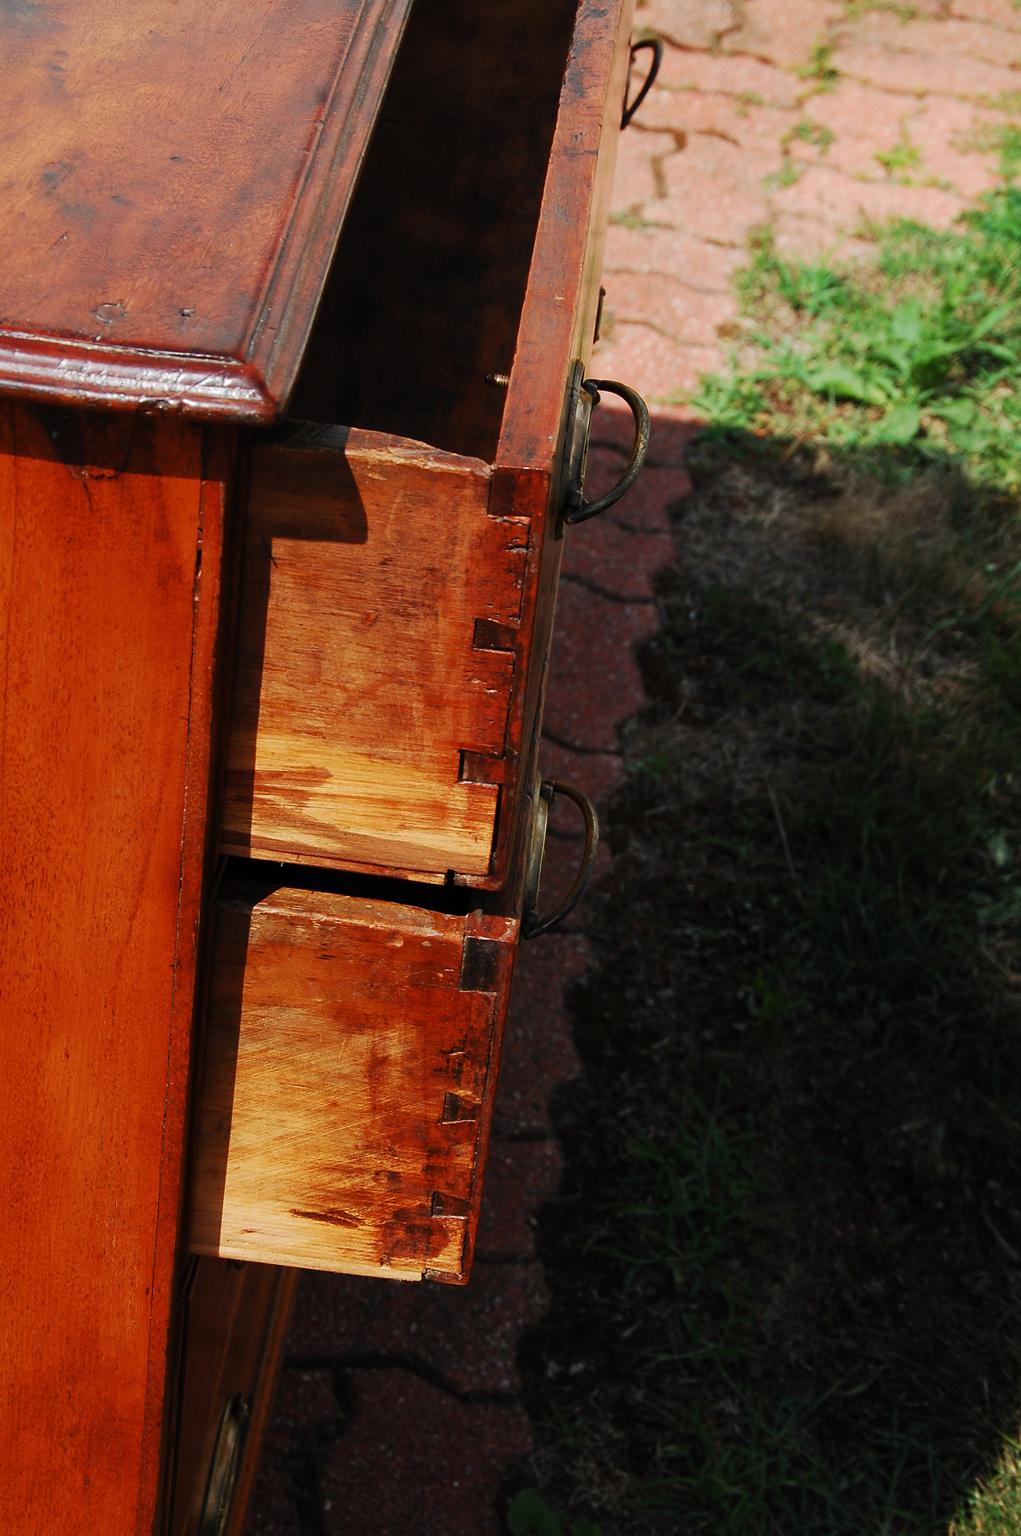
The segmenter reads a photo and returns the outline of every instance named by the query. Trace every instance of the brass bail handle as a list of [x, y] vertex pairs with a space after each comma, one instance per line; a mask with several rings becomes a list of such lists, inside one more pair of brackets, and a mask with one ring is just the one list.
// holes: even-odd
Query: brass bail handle
[[240, 1394], [235, 1394], [225, 1406], [215, 1444], [197, 1536], [224, 1536], [230, 1519], [232, 1498], [235, 1490], [250, 1413], [249, 1405]]
[[[588, 883], [598, 850], [599, 830], [595, 809], [587, 796], [573, 786], [557, 781], [546, 780], [540, 784], [532, 850], [530, 854], [521, 931], [523, 938], [533, 938], [548, 932], [559, 924], [574, 910]], [[570, 800], [580, 811], [585, 825], [586, 843], [579, 869], [569, 891], [555, 910], [544, 918], [538, 911], [539, 888], [549, 811], [558, 793]]]
[[652, 56], [647, 75], [632, 101], [625, 100], [621, 122], [622, 129], [629, 125], [651, 89], [659, 73], [663, 57], [663, 46], [661, 40], [649, 38], [636, 42], [631, 46], [628, 79], [629, 90], [631, 69], [639, 52], [648, 51]]
[[610, 380], [585, 380], [581, 387], [592, 396], [594, 406], [599, 404], [600, 392], [612, 394], [624, 400], [633, 414], [634, 426], [634, 439], [628, 464], [623, 475], [609, 491], [591, 501], [586, 501], [580, 488], [574, 486], [569, 492], [563, 519], [564, 523], [574, 525], [585, 521], [601, 513], [621, 499], [636, 481], [642, 469], [648, 452], [651, 430], [649, 410], [642, 396], [629, 386]]

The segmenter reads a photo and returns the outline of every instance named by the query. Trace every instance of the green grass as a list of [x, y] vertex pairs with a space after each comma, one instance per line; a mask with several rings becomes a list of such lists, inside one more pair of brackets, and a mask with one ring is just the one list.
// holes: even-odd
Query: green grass
[[811, 83], [816, 94], [833, 88], [839, 78], [839, 73], [832, 62], [833, 49], [831, 45], [819, 43], [814, 45], [806, 62], [798, 68], [797, 73], [803, 79]]
[[1021, 127], [1014, 123], [1004, 124], [983, 123], [962, 139], [960, 146], [965, 151], [975, 151], [998, 154], [1000, 176], [1007, 181], [1013, 180], [1021, 167]]
[[784, 149], [793, 141], [807, 143], [819, 149], [821, 153], [825, 154], [835, 141], [835, 135], [830, 129], [809, 119], [801, 119], [785, 136], [783, 141]]
[[918, 169], [922, 162], [921, 152], [911, 139], [906, 129], [902, 128], [901, 136], [897, 144], [885, 151], [878, 151], [874, 157], [883, 169], [893, 178], [902, 180], [907, 179], [908, 173]]
[[703, 381], [697, 401], [709, 424], [689, 455], [695, 493], [677, 509], [678, 560], [658, 579], [659, 630], [640, 657], [650, 706], [621, 736], [627, 779], [606, 817], [615, 871], [587, 908], [594, 965], [570, 995], [583, 1074], [554, 1105], [565, 1161], [563, 1188], [542, 1214], [538, 1241], [552, 1289], [551, 1308], [523, 1351], [538, 1450], [527, 1473], [536, 1529], [558, 1533], [596, 1523], [607, 1536], [1021, 1536], [1021, 771], [1021, 408], [1021, 193], [1005, 185], [947, 234], [901, 223], [880, 232], [871, 269], [785, 262], [761, 233], [739, 287], [749, 328], [732, 368]]
[[804, 167], [785, 154], [780, 169], [764, 177], [764, 183], [767, 187], [780, 188], [796, 184], [803, 173]]
[[1013, 115], [1021, 114], [1021, 90], [1013, 90], [992, 95], [986, 96], [979, 99], [979, 104], [990, 109]]
[[742, 359], [728, 374], [705, 381], [694, 401], [717, 428], [769, 429], [801, 438], [823, 436], [836, 447], [865, 454], [876, 449], [884, 460], [910, 472], [951, 453], [979, 478], [1013, 492], [1021, 482], [1016, 444], [1021, 423], [1021, 190], [1009, 185], [992, 194], [952, 232], [939, 233], [902, 221], [881, 232], [875, 271], [843, 274], [828, 265], [785, 262], [764, 237], [742, 281], [742, 296], [752, 319], [753, 360]]
[[629, 209], [616, 211], [609, 216], [609, 223], [632, 230], [642, 230], [654, 227], [652, 222], [643, 216], [639, 205]]
[[911, 4], [901, 3], [901, 0], [845, 0], [845, 20], [853, 22], [868, 14], [875, 13], [888, 13], [905, 23], [915, 18], [917, 11]]

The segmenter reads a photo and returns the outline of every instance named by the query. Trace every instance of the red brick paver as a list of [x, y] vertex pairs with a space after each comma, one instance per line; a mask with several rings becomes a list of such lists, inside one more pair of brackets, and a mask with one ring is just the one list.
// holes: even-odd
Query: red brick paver
[[[639, 0], [635, 21], [667, 44], [662, 78], [622, 145], [606, 254], [606, 324], [592, 367], [595, 376], [622, 378], [647, 394], [655, 417], [650, 467], [631, 496], [602, 520], [569, 532], [546, 724], [545, 768], [605, 800], [621, 780], [620, 728], [644, 703], [636, 651], [656, 630], [655, 573], [674, 558], [669, 510], [689, 489], [683, 459], [696, 413], [685, 397], [702, 374], [724, 364], [738, 311], [731, 281], [756, 227], [770, 226], [780, 249], [792, 256], [867, 255], [871, 223], [901, 213], [944, 226], [996, 179], [1001, 131], [1021, 119], [1021, 12], [1011, 0], [912, 0], [911, 13], [826, 0]], [[550, 1092], [579, 1072], [563, 991], [588, 963], [582, 910], [566, 931], [522, 948], [494, 1127], [493, 1151], [475, 1275], [467, 1291], [315, 1275], [304, 1281], [250, 1522], [250, 1536], [498, 1536], [506, 1486], [529, 1452], [532, 1432], [520, 1395], [516, 1342], [545, 1307], [546, 1283], [536, 1245], [535, 1211], [557, 1186], [560, 1162], [549, 1105]], [[630, 418], [608, 404], [595, 414], [592, 485], [619, 471], [630, 436]], [[569, 862], [577, 846], [569, 832], [554, 839], [553, 861]]]

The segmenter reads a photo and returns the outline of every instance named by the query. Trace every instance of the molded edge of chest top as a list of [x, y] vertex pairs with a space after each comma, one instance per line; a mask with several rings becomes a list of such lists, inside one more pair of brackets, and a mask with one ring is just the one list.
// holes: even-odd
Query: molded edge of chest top
[[155, 0], [14, 0], [0, 8], [0, 55], [4, 60], [4, 131], [0, 138], [0, 223], [7, 237], [0, 269], [0, 392], [70, 404], [187, 411], [198, 416], [258, 420], [277, 415], [293, 383], [340, 229], [412, 0], [283, 0], [271, 6], [240, 5], [237, 0], [181, 0], [169, 8]]

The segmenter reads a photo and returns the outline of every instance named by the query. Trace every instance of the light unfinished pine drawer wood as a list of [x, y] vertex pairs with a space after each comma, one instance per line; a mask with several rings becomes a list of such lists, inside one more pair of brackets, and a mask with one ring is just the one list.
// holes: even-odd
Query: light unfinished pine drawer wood
[[218, 903], [211, 988], [198, 1093], [189, 1200], [190, 1243], [195, 1252], [229, 1258], [410, 1279], [466, 1280], [470, 1263], [518, 920], [476, 911], [440, 911], [367, 897], [284, 889], [253, 896], [238, 895]]
[[515, 680], [514, 636], [520, 620], [528, 533], [527, 519], [489, 510], [491, 471], [482, 463], [399, 439], [339, 429], [297, 429], [256, 449], [246, 531], [222, 841], [224, 852], [442, 881], [450, 870], [484, 878], [490, 871], [499, 786], [476, 779], [480, 763], [502, 759]]

